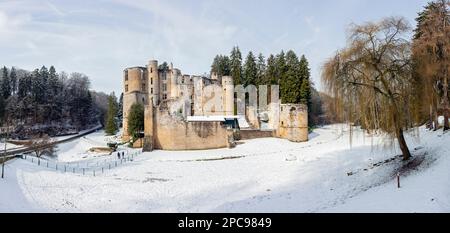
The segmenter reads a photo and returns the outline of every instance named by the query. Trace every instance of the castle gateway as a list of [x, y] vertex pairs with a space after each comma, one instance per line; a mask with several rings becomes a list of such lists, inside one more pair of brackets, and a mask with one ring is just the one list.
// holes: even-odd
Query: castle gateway
[[271, 87], [271, 100], [267, 102], [267, 87], [261, 85], [258, 96], [256, 88], [234, 86], [233, 78], [229, 76], [220, 77], [214, 74], [210, 77], [185, 75], [178, 69], [164, 63], [158, 66], [158, 61], [152, 59], [146, 66], [132, 67], [125, 69], [123, 74], [124, 86], [123, 111], [123, 141], [131, 140], [128, 130], [128, 117], [131, 106], [136, 103], [142, 104], [145, 108], [144, 115], [144, 137], [134, 142], [134, 146], [143, 147], [146, 152], [154, 149], [171, 150], [194, 150], [233, 147], [235, 140], [265, 137], [275, 137], [284, 138], [294, 142], [303, 142], [308, 140], [308, 121], [307, 106], [300, 104], [280, 104], [278, 97], [278, 87]]

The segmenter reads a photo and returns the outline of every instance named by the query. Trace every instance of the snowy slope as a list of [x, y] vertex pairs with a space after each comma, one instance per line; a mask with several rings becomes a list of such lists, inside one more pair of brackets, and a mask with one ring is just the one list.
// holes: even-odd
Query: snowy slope
[[[450, 212], [449, 168], [450, 159], [447, 155], [450, 148], [448, 135], [442, 136], [442, 132], [427, 132], [422, 128], [420, 141], [410, 137], [407, 139], [417, 158], [427, 152], [426, 159], [417, 171], [402, 174], [402, 189], [396, 189], [395, 174], [405, 164], [397, 157], [399, 150], [383, 146], [387, 143], [380, 137], [367, 137], [360, 131], [355, 131], [351, 148], [348, 130], [342, 124], [317, 129], [308, 143], [293, 143], [283, 139], [268, 138], [245, 141], [233, 149], [223, 149], [203, 151], [182, 151], [178, 152], [160, 151], [146, 153], [135, 161], [96, 177], [60, 173], [40, 167], [23, 160], [9, 161], [6, 172], [7, 179], [0, 182], [0, 190], [9, 190], [6, 194], [0, 194], [0, 212], [46, 211], [55, 212], [348, 212], [384, 211], [391, 212]], [[70, 154], [87, 150], [92, 144], [81, 139], [59, 151], [67, 156], [64, 160], [71, 161]], [[101, 141], [103, 136], [94, 134], [90, 139]], [[379, 166], [374, 165], [386, 160], [390, 161]]]
[[107, 143], [117, 141], [118, 136], [105, 136], [104, 130], [100, 130], [96, 132], [83, 137], [77, 140], [66, 142], [68, 143], [59, 144], [56, 149], [57, 151], [57, 160], [61, 162], [71, 162], [85, 160], [102, 157], [107, 157], [110, 155], [106, 153], [92, 153], [88, 150], [94, 147], [107, 147]]

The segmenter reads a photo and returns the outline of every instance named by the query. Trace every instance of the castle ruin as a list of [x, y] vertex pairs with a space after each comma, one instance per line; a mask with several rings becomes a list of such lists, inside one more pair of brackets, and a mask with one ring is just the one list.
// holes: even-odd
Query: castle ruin
[[[130, 136], [128, 132], [128, 117], [130, 108], [135, 102], [144, 105], [144, 122], [143, 139], [135, 142], [134, 146], [143, 147], [146, 152], [154, 149], [173, 150], [193, 150], [232, 147], [235, 140], [265, 137], [280, 137], [296, 142], [303, 142], [308, 140], [307, 109], [305, 105], [295, 104], [280, 104], [276, 99], [263, 108], [248, 105], [243, 101], [236, 100], [235, 96], [242, 86], [235, 87], [231, 76], [219, 77], [213, 73], [210, 77], [185, 75], [178, 69], [164, 63], [158, 66], [158, 61], [151, 59], [145, 67], [132, 67], [124, 69], [123, 78], [124, 83], [123, 112], [123, 141], [130, 141]], [[238, 105], [245, 109], [245, 113], [236, 116]]]

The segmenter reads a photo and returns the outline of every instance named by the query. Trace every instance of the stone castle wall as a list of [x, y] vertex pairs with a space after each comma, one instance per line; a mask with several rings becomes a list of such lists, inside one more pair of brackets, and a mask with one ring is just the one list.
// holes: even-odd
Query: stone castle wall
[[226, 148], [228, 144], [228, 133], [226, 127], [219, 122], [188, 122], [170, 115], [167, 110], [157, 109], [155, 116], [154, 145], [154, 149], [173, 150], [198, 150], [207, 149]]
[[280, 104], [280, 113], [279, 117], [280, 123], [277, 132], [278, 137], [287, 139], [294, 142], [303, 142], [308, 141], [308, 113], [307, 106], [302, 104]]

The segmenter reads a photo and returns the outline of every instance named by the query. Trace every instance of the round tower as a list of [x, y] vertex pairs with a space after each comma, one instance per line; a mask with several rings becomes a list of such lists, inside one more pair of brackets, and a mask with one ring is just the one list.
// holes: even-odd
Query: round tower
[[130, 136], [128, 134], [128, 114], [131, 107], [134, 103], [140, 103], [145, 104], [146, 100], [146, 88], [145, 73], [143, 68], [139, 67], [135, 67], [133, 68], [129, 68], [125, 69], [123, 75], [124, 84], [123, 111], [123, 140], [125, 141], [129, 140]]
[[222, 79], [223, 97], [223, 101], [224, 115], [229, 116], [235, 115], [234, 114], [234, 87], [233, 80], [232, 76], [223, 76]]
[[160, 94], [159, 86], [160, 88], [159, 81], [158, 62], [157, 60], [150, 60], [147, 67], [149, 90], [148, 89], [149, 96], [153, 98], [153, 105], [155, 106], [159, 104], [159, 92]]

